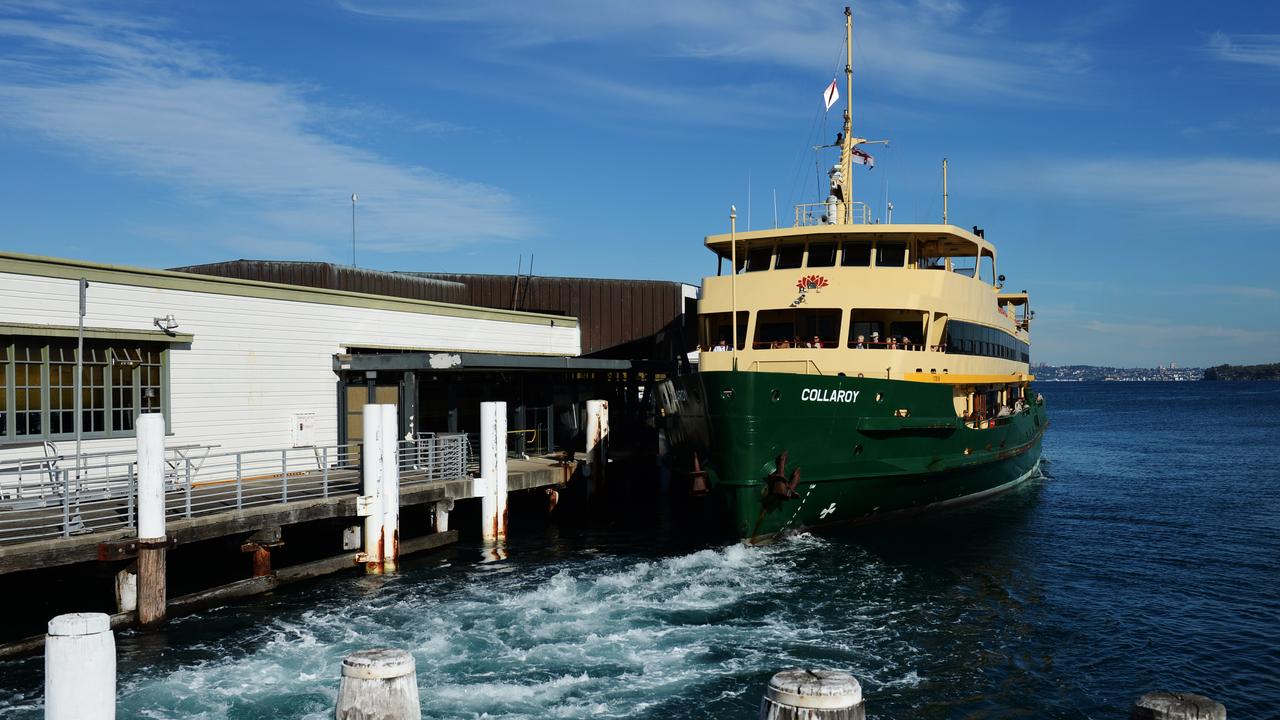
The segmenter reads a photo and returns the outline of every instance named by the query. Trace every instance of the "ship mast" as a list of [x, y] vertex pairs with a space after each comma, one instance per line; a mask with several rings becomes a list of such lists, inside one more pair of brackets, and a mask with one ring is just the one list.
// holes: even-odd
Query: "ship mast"
[[852, 16], [850, 7], [846, 6], [844, 12], [846, 19], [846, 105], [844, 116], [840, 161], [840, 175], [832, 190], [839, 189], [838, 196], [842, 203], [842, 222], [852, 223], [852, 199], [851, 164], [853, 148], [864, 139], [853, 138], [851, 117], [852, 99]]

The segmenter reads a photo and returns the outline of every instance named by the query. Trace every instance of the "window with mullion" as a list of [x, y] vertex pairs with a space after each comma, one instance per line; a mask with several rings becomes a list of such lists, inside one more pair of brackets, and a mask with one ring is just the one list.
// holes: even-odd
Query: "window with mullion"
[[42, 436], [45, 428], [43, 420], [43, 348], [39, 345], [24, 345], [14, 346], [14, 435], [20, 437]]
[[137, 380], [138, 369], [141, 362], [141, 351], [135, 348], [116, 347], [111, 349], [111, 413], [112, 417], [111, 428], [112, 432], [132, 432], [134, 428], [134, 419], [137, 412]]
[[9, 396], [8, 383], [10, 374], [9, 367], [9, 344], [0, 344], [0, 441], [7, 437], [9, 430]]
[[48, 348], [48, 372], [49, 436], [54, 437], [74, 435], [75, 394], [75, 345], [51, 344]]

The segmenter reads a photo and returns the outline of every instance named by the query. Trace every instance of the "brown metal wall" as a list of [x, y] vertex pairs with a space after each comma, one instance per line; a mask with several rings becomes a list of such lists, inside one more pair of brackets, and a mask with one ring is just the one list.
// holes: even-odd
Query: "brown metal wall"
[[[486, 307], [532, 311], [576, 317], [579, 323], [583, 355], [590, 355], [638, 341], [648, 341], [680, 319], [683, 311], [682, 284], [666, 281], [520, 276], [518, 292], [516, 276], [502, 275], [427, 273], [393, 273], [325, 263], [280, 261], [235, 260], [227, 262], [172, 268], [176, 271], [233, 278]], [[636, 352], [647, 353], [650, 348], [636, 348]]]
[[662, 281], [544, 277], [520, 277], [517, 291], [517, 276], [432, 273], [413, 273], [417, 276], [463, 283], [467, 288], [461, 302], [472, 305], [569, 315], [579, 319], [583, 355], [595, 353], [635, 341], [648, 340], [679, 319], [683, 311], [681, 283]]
[[227, 262], [172, 268], [174, 271], [224, 277], [414, 299], [465, 304], [465, 288], [461, 284], [404, 274], [357, 268], [328, 263], [272, 261], [237, 260]]

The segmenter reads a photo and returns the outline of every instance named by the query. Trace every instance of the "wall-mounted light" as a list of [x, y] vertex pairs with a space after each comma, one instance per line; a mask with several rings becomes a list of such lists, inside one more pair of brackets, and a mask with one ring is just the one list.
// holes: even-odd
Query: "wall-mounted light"
[[168, 336], [175, 336], [174, 330], [180, 326], [174, 316], [172, 314], [162, 317], [157, 317], [153, 319], [153, 324]]

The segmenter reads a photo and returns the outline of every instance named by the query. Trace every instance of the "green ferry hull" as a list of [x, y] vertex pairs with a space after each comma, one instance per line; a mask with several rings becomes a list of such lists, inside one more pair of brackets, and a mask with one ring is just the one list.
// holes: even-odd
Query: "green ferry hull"
[[[1023, 411], [995, 421], [994, 427], [971, 428], [956, 417], [950, 385], [881, 379], [760, 372], [700, 372], [674, 379], [659, 392], [679, 470], [692, 471], [695, 451], [712, 499], [730, 530], [742, 539], [759, 540], [786, 533], [933, 510], [952, 504], [975, 501], [1010, 488], [1036, 474], [1046, 420], [1043, 404], [1032, 400]], [[791, 492], [782, 493], [778, 480], [770, 480], [784, 451], [788, 455], [784, 478], [799, 468], [799, 481]]]

